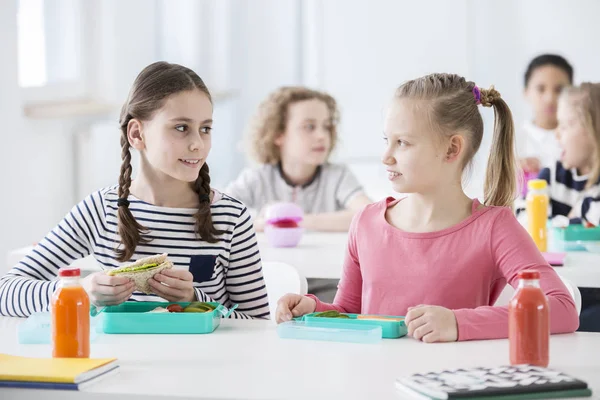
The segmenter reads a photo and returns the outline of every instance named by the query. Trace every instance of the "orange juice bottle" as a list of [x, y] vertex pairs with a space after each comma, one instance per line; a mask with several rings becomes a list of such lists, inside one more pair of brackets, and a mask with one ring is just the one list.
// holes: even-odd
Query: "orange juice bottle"
[[540, 275], [539, 271], [520, 271], [518, 275], [519, 279], [519, 285], [508, 306], [509, 314], [509, 341], [510, 361], [511, 365], [526, 364], [547, 367], [549, 363], [549, 340], [550, 336], [549, 313], [549, 308], [546, 296], [541, 289], [539, 283]]
[[90, 352], [90, 304], [88, 295], [80, 283], [80, 270], [76, 268], [59, 269], [60, 282], [51, 299], [52, 333], [53, 357], [62, 358], [89, 358]]
[[547, 190], [547, 181], [539, 179], [535, 179], [528, 182], [528, 191], [526, 199], [526, 208], [528, 224], [528, 231], [541, 253], [547, 251], [547, 228], [549, 201]]

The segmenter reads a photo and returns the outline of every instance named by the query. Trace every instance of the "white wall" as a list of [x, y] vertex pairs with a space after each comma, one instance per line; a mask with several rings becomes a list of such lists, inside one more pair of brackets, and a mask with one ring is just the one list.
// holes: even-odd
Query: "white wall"
[[[97, 39], [95, 56], [99, 61], [96, 94], [108, 101], [122, 104], [135, 77], [144, 66], [158, 60], [180, 63], [194, 69], [205, 81], [217, 98], [214, 105], [213, 146], [208, 162], [211, 167], [211, 176], [214, 187], [222, 189], [234, 178], [246, 162], [242, 133], [259, 103], [271, 91], [281, 85], [301, 83], [299, 54], [300, 38], [299, 1], [274, 2], [270, 0], [230, 3], [236, 6], [225, 10], [232, 19], [226, 29], [200, 27], [198, 14], [214, 10], [209, 1], [187, 0], [175, 3], [163, 0], [152, 2], [140, 0], [121, 2], [111, 0], [100, 3], [99, 9], [102, 37]], [[79, 134], [77, 138], [80, 153], [89, 160], [105, 159], [105, 164], [87, 163], [79, 173], [78, 199], [98, 187], [113, 184], [118, 176], [121, 155], [109, 152], [119, 151], [119, 136], [116, 114], [113, 119], [97, 125], [89, 132]], [[219, 35], [231, 35], [231, 49], [224, 54], [213, 49], [206, 49], [207, 35], [215, 35], [217, 31]], [[230, 60], [230, 65], [223, 67], [229, 71], [216, 70], [212, 57]], [[218, 95], [224, 91], [230, 95], [219, 101]], [[97, 149], [107, 155], [88, 153]], [[219, 36], [218, 43], [227, 39]], [[132, 29], [132, 19], [136, 23]]]
[[21, 98], [17, 77], [16, 1], [0, 2], [0, 48], [3, 52], [0, 67], [0, 119], [2, 123], [0, 134], [2, 193], [0, 197], [0, 222], [2, 226], [0, 237], [0, 254], [5, 255], [8, 249], [37, 240], [47, 232], [71, 206], [71, 198], [64, 193], [70, 194], [72, 178], [72, 146], [69, 136], [64, 134], [64, 125], [59, 122], [42, 123], [27, 121], [22, 117]]
[[[596, 49], [596, 38], [600, 37], [600, 26], [596, 22], [600, 9], [599, 1], [536, 0], [522, 1], [431, 0], [416, 2], [385, 0], [367, 2], [356, 0], [265, 0], [237, 2], [226, 0], [232, 15], [229, 31], [231, 48], [217, 56], [231, 59], [230, 70], [221, 73], [208, 69], [208, 82], [221, 86], [229, 76], [233, 95], [215, 108], [215, 142], [210, 161], [213, 178], [220, 188], [245, 164], [241, 146], [241, 135], [259, 103], [271, 91], [281, 85], [306, 83], [329, 91], [339, 99], [342, 113], [342, 143], [335, 157], [342, 161], [354, 161], [353, 168], [376, 197], [387, 194], [388, 186], [379, 168], [383, 108], [396, 86], [406, 79], [434, 71], [461, 72], [482, 86], [495, 85], [512, 107], [518, 126], [529, 114], [522, 100], [522, 76], [527, 62], [536, 54], [547, 51], [559, 52], [569, 58], [576, 68], [576, 80], [600, 80], [600, 54]], [[86, 193], [116, 181], [120, 159], [113, 151], [118, 148], [118, 111], [136, 74], [146, 65], [161, 57], [161, 50], [173, 43], [156, 40], [162, 21], [161, 6], [175, 7], [176, 2], [134, 0], [93, 2], [95, 36], [87, 43], [94, 56], [86, 63], [94, 94], [116, 105], [115, 111], [87, 134], [84, 121], [29, 121], [22, 117], [21, 94], [17, 85], [16, 42], [16, 1], [0, 1], [0, 47], [3, 58], [0, 64], [0, 145], [3, 195], [0, 199], [0, 220], [5, 228], [0, 238], [0, 254], [13, 247], [38, 240]], [[75, 172], [74, 131], [79, 144], [86, 143], [89, 149], [77, 156], [89, 160], [85, 171]], [[479, 167], [472, 179], [471, 193], [476, 195], [483, 170]], [[479, 162], [483, 166], [490, 139], [489, 132], [485, 138]], [[182, 50], [195, 45], [184, 35], [176, 43]], [[489, 128], [493, 112], [487, 109], [483, 115]], [[75, 176], [79, 176], [80, 187], [75, 187]], [[203, 7], [211, 2], [202, 0]]]

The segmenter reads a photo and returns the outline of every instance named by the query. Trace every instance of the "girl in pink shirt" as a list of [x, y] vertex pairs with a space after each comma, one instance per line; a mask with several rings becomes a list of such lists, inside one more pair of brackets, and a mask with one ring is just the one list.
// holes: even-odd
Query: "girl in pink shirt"
[[[398, 201], [391, 198], [369, 205], [356, 215], [351, 226], [342, 276], [333, 305], [324, 303], [314, 296], [286, 295], [279, 302], [276, 321], [281, 322], [315, 311], [335, 310], [339, 312], [406, 316], [409, 335], [426, 342], [503, 338], [508, 336], [508, 311], [506, 306], [493, 306], [506, 284], [517, 287], [517, 275], [520, 270], [533, 269], [541, 273], [540, 285], [549, 299], [552, 333], [574, 332], [579, 324], [575, 303], [561, 280], [544, 259], [527, 233], [516, 220], [511, 209], [517, 186], [514, 149], [514, 127], [510, 109], [493, 87], [485, 90], [455, 74], [432, 74], [405, 83], [397, 89], [395, 97], [387, 113], [384, 132], [386, 147], [383, 157], [394, 190], [408, 195]], [[482, 140], [483, 122], [478, 105], [495, 108], [495, 124], [485, 182], [483, 204], [466, 196], [462, 188], [463, 171], [470, 166]]]

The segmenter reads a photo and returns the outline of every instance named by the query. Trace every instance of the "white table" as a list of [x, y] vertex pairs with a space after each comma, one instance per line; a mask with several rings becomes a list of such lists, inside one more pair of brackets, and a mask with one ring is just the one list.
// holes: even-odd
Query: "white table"
[[264, 234], [257, 234], [262, 259], [269, 262], [272, 261], [284, 262], [296, 267], [301, 274], [308, 278], [340, 279], [342, 270], [343, 262], [346, 250], [348, 233], [330, 233], [310, 232], [304, 234], [298, 246], [293, 248], [273, 248], [268, 242]]
[[[269, 262], [273, 261], [284, 262], [294, 266], [303, 275], [307, 278], [316, 278], [337, 279], [341, 277], [342, 266], [347, 244], [347, 233], [327, 233], [309, 232], [304, 235], [299, 245], [294, 248], [274, 248], [269, 245], [264, 234], [257, 234], [262, 259]], [[589, 287], [600, 288], [600, 254], [584, 252], [568, 252], [565, 262], [565, 266], [556, 268], [557, 272], [578, 287]], [[27, 254], [31, 247], [26, 247], [9, 253], [7, 264], [8, 269], [15, 265]], [[85, 259], [76, 261], [84, 271], [91, 271], [98, 267], [90, 256]]]
[[[118, 357], [121, 365], [119, 374], [109, 377], [86, 389], [86, 393], [0, 389], [0, 398], [4, 400], [25, 400], [33, 397], [51, 400], [90, 399], [164, 399], [168, 398], [225, 399], [392, 399], [403, 398], [395, 391], [394, 382], [397, 377], [449, 368], [504, 365], [508, 362], [508, 340], [479, 341], [439, 344], [425, 344], [408, 337], [367, 345], [279, 339], [272, 321], [236, 321], [226, 320], [212, 335], [101, 335], [92, 346], [92, 357]], [[600, 359], [595, 354], [600, 347], [600, 334], [587, 333], [551, 336], [551, 367], [584, 379], [596, 394], [600, 396]], [[16, 327], [21, 319], [0, 317], [0, 352], [28, 356], [49, 357], [51, 351], [49, 345], [18, 345], [16, 337]]]

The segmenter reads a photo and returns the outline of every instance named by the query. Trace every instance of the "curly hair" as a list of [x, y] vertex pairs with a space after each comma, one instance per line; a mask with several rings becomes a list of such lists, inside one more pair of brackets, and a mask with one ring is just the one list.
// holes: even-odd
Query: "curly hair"
[[288, 118], [288, 111], [291, 104], [307, 100], [318, 99], [325, 103], [331, 115], [331, 143], [330, 154], [334, 148], [337, 141], [337, 125], [339, 121], [339, 113], [336, 101], [333, 97], [326, 93], [303, 87], [281, 87], [260, 104], [258, 111], [251, 124], [248, 134], [250, 154], [256, 161], [262, 164], [277, 164], [281, 158], [279, 148], [275, 143], [275, 139], [285, 131]]

